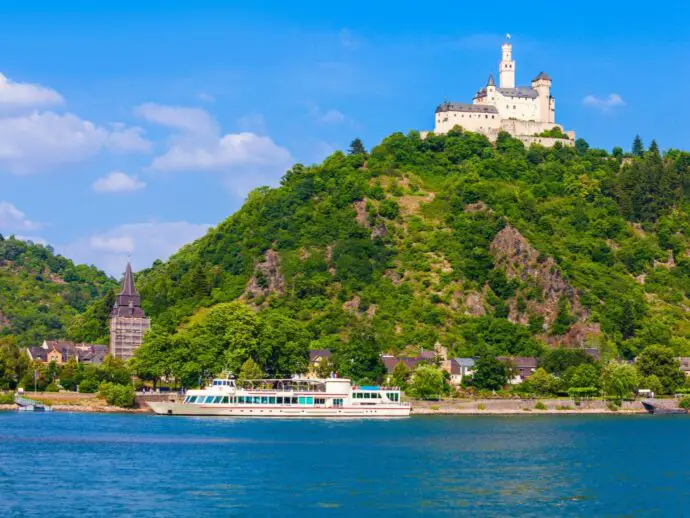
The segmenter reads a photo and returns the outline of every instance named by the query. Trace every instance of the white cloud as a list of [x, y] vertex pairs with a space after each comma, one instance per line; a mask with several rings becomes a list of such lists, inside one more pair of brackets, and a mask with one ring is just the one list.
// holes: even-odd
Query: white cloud
[[201, 101], [213, 103], [216, 100], [214, 96], [206, 92], [199, 92], [198, 97]]
[[125, 173], [117, 171], [113, 171], [105, 176], [96, 180], [92, 186], [94, 191], [100, 193], [127, 192], [135, 191], [143, 189], [146, 187], [146, 183], [138, 179], [136, 175], [130, 176]]
[[84, 161], [94, 156], [105, 149], [126, 152], [147, 150], [151, 144], [141, 136], [141, 128], [128, 128], [118, 125], [110, 130], [80, 118], [70, 113], [60, 114], [51, 111], [34, 113], [13, 117], [0, 118], [0, 166], [15, 174], [25, 174]]
[[174, 145], [163, 155], [154, 159], [151, 168], [162, 171], [190, 171], [197, 170], [220, 171], [238, 168], [245, 166], [259, 166], [263, 167], [286, 166], [292, 160], [290, 154], [286, 149], [276, 145], [269, 137], [257, 135], [249, 132], [234, 134], [226, 134], [211, 145], [205, 146], [187, 146], [183, 143], [178, 145]]
[[0, 73], [0, 107], [5, 108], [30, 108], [42, 106], [61, 105], [65, 101], [60, 94], [54, 90], [37, 84], [25, 83], [18, 83], [9, 79], [4, 75]]
[[324, 124], [340, 124], [345, 122], [346, 118], [344, 114], [338, 110], [332, 109], [323, 110], [317, 105], [313, 103], [309, 103], [309, 113], [312, 118], [319, 123]]
[[42, 224], [29, 220], [24, 213], [18, 209], [12, 204], [6, 201], [0, 201], [0, 230], [9, 231], [21, 231], [34, 230], [42, 227]]
[[584, 97], [582, 101], [583, 105], [599, 109], [602, 111], [608, 111], [616, 107], [622, 107], [626, 104], [620, 95], [613, 93], [604, 98], [599, 98], [593, 95], [588, 95]]
[[138, 269], [149, 267], [157, 259], [165, 260], [182, 247], [204, 235], [211, 225], [190, 223], [185, 221], [178, 222], [152, 222], [121, 225], [107, 231], [84, 238], [67, 245], [55, 247], [59, 253], [71, 258], [77, 263], [94, 264], [117, 278], [122, 274], [130, 252], [133, 268]]
[[149, 122], [172, 128], [184, 132], [204, 134], [217, 134], [219, 130], [217, 122], [214, 119], [208, 112], [202, 109], [185, 107], [160, 105], [153, 103], [146, 103], [137, 107], [135, 111], [136, 114]]

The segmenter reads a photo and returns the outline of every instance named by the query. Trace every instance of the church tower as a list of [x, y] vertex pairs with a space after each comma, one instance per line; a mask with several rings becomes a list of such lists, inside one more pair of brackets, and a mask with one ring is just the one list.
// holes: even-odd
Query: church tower
[[512, 58], [512, 44], [508, 41], [502, 45], [502, 59], [499, 66], [500, 76], [500, 88], [515, 88], [515, 62]]
[[146, 317], [142, 308], [140, 296], [135, 287], [130, 263], [128, 262], [121, 285], [121, 289], [110, 315], [110, 354], [115, 357], [127, 360], [133, 356], [135, 350], [141, 345], [144, 333], [150, 328], [150, 321]]

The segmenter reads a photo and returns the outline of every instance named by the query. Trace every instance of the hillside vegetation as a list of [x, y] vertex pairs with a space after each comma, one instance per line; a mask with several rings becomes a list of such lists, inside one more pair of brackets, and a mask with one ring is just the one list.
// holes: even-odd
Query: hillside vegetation
[[[307, 348], [334, 349], [340, 372], [347, 372], [351, 365], [370, 362], [370, 377], [381, 371], [374, 359], [381, 351], [412, 354], [440, 343], [456, 356], [540, 355], [548, 346], [599, 347], [606, 358], [635, 356], [650, 343], [670, 346], [677, 355], [690, 354], [690, 222], [687, 209], [690, 190], [690, 154], [677, 151], [660, 152], [655, 143], [646, 151], [637, 140], [631, 154], [591, 149], [581, 139], [575, 148], [529, 148], [504, 133], [493, 146], [485, 137], [457, 130], [443, 136], [393, 133], [369, 153], [357, 147], [348, 154], [336, 152], [318, 166], [296, 165], [284, 175], [280, 188], [256, 188], [239, 211], [164, 263], [158, 262], [137, 278], [145, 308], [155, 323], [137, 360], [140, 373], [172, 374], [190, 381], [228, 367], [236, 372], [249, 360], [266, 373], [280, 374], [303, 365]], [[272, 329], [285, 338], [263, 346]], [[288, 364], [278, 365], [284, 346], [290, 349]]]
[[114, 301], [112, 295], [116, 282], [94, 267], [73, 264], [71, 260], [55, 254], [51, 247], [0, 235], [0, 336], [1, 344], [12, 344], [18, 346], [38, 346], [46, 339], [70, 338], [80, 341], [90, 341], [107, 344], [107, 315]]

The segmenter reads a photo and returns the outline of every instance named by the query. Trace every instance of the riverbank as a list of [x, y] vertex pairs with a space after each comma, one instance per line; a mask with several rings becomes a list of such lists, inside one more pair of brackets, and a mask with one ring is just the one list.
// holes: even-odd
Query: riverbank
[[502, 415], [547, 414], [642, 414], [646, 413], [640, 401], [624, 401], [620, 407], [610, 406], [610, 402], [601, 400], [583, 401], [578, 405], [571, 399], [532, 399], [528, 400], [516, 399], [456, 399], [433, 402], [429, 401], [412, 401], [412, 415]]
[[[615, 407], [605, 400], [581, 401], [578, 406], [572, 399], [546, 399], [453, 399], [437, 401], [412, 401], [412, 415], [502, 415], [577, 414], [642, 414], [646, 413], [640, 401], [624, 401], [620, 407]], [[136, 407], [127, 409], [108, 405], [106, 401], [94, 394], [63, 393], [27, 393], [28, 397], [52, 406], [53, 410], [59, 412], [102, 413], [152, 413], [145, 401], [150, 400], [170, 399], [170, 395], [138, 396]], [[0, 411], [16, 410], [16, 405], [0, 405]], [[670, 406], [676, 406], [675, 400], [656, 400]]]

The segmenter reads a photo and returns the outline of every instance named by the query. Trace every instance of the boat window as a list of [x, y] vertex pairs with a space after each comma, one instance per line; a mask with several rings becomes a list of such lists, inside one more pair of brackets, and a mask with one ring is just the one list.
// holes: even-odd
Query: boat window
[[283, 398], [281, 397], [277, 397], [277, 403], [279, 404], [283, 404]]
[[261, 400], [261, 397], [257, 396], [255, 396], [254, 399], [254, 403], [256, 404], [260, 404]]
[[216, 404], [220, 403], [222, 400], [222, 396], [219, 396], [215, 397], [215, 398], [213, 402]]
[[189, 403], [194, 403], [196, 402], [197, 396], [189, 396]]
[[276, 402], [276, 397], [269, 397], [269, 404], [275, 404]]
[[299, 396], [298, 401], [300, 405], [304, 405], [305, 403], [306, 398], [304, 397], [300, 397]]
[[325, 404], [325, 398], [316, 398], [315, 400], [315, 404], [321, 405]]
[[366, 399], [370, 399], [371, 396], [370, 393], [364, 393], [364, 398]]
[[244, 396], [239, 396], [238, 399], [238, 403], [240, 404], [244, 404], [245, 399]]
[[314, 402], [314, 398], [312, 397], [307, 397], [307, 401], [305, 402], [309, 405], [312, 405]]
[[268, 397], [261, 397], [261, 404], [268, 404]]
[[230, 397], [226, 396], [222, 398], [222, 403], [224, 404], [228, 404], [229, 402], [229, 398]]

